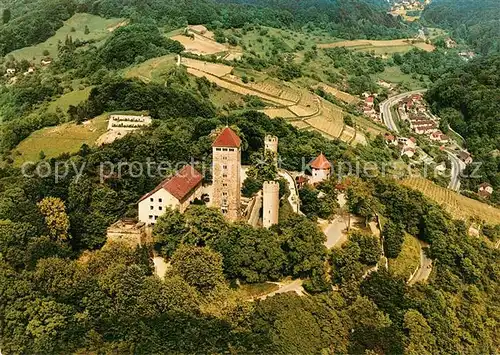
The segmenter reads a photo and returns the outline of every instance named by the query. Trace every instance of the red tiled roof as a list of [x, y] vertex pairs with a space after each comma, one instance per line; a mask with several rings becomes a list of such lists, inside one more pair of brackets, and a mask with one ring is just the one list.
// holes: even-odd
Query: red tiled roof
[[369, 96], [366, 98], [366, 102], [372, 103], [373, 101], [374, 103], [374, 97], [373, 96]]
[[308, 178], [304, 176], [300, 175], [302, 176], [297, 176], [296, 178], [296, 182], [300, 184], [300, 183], [304, 183], [308, 181]]
[[418, 142], [417, 141], [415, 137], [411, 137], [409, 138], [411, 142], [412, 141], [414, 143]]
[[388, 133], [385, 134], [385, 139], [388, 141], [394, 141], [395, 139], [396, 138], [392, 135]]
[[327, 159], [323, 153], [322, 153], [310, 163], [310, 166], [315, 169], [326, 170], [331, 168], [331, 164]]
[[241, 143], [241, 139], [238, 136], [233, 130], [228, 127], [226, 127], [219, 135], [216, 139], [212, 145], [214, 147], [232, 147], [239, 148]]
[[204, 177], [195, 169], [191, 165], [187, 165], [179, 171], [172, 177], [168, 178], [163, 181], [152, 191], [142, 197], [139, 201], [140, 202], [152, 195], [156, 192], [163, 188], [176, 198], [177, 200], [182, 201], [186, 198], [193, 189], [200, 184]]

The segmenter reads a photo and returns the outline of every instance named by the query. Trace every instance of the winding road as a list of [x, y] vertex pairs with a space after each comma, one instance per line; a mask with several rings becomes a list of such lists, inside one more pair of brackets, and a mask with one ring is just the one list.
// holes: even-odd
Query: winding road
[[426, 91], [426, 89], [422, 89], [420, 90], [416, 90], [400, 94], [389, 98], [381, 103], [380, 104], [380, 111], [382, 114], [383, 121], [386, 126], [391, 130], [399, 134], [399, 130], [392, 116], [391, 108], [400, 100], [404, 98], [413, 94], [422, 93]]
[[[380, 104], [380, 111], [383, 115], [384, 124], [391, 130], [399, 134], [399, 130], [392, 116], [391, 108], [400, 100], [413, 94], [425, 92], [427, 90], [424, 89], [403, 93], [389, 98]], [[409, 282], [411, 284], [422, 281], [426, 281], [432, 270], [432, 260], [425, 254], [424, 248], [421, 248], [420, 262], [420, 266], [417, 272]], [[461, 161], [453, 154], [447, 151], [452, 162], [452, 171], [450, 183], [452, 187], [460, 186], [459, 178], [461, 165], [455, 160]]]

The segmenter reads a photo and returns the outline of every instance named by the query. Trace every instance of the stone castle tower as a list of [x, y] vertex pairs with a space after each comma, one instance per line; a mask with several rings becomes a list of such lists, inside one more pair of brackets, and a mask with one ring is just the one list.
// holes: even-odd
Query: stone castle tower
[[265, 154], [268, 153], [272, 153], [274, 157], [275, 164], [277, 164], [278, 160], [278, 138], [275, 136], [270, 135], [266, 135], [265, 138], [265, 148], [264, 150]]
[[241, 141], [234, 131], [227, 126], [218, 136], [212, 145], [213, 153], [213, 164], [212, 168], [213, 180], [213, 189], [212, 202], [229, 220], [234, 221], [240, 217], [241, 193]]
[[265, 138], [265, 152], [271, 152], [275, 154], [276, 156], [278, 153], [278, 138], [275, 136], [270, 135], [266, 135]]
[[273, 225], [278, 224], [279, 214], [279, 183], [276, 181], [265, 181], [263, 184], [263, 227], [268, 228]]

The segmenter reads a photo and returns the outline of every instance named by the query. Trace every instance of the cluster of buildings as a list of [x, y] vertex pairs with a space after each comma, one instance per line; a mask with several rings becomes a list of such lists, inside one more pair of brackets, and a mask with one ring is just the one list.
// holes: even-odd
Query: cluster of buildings
[[411, 130], [417, 134], [422, 135], [426, 135], [429, 139], [438, 143], [444, 144], [449, 142], [449, 137], [442, 133], [439, 129], [439, 122], [437, 118], [429, 113], [428, 108], [421, 94], [414, 94], [398, 102], [398, 110], [401, 118], [409, 123]]
[[380, 115], [375, 109], [375, 100], [376, 94], [370, 94], [366, 93], [362, 96], [364, 96], [363, 109], [363, 114], [377, 122], [381, 123], [382, 121]]
[[406, 156], [411, 159], [416, 153], [417, 144], [417, 140], [413, 137], [408, 138], [406, 137], [397, 137], [391, 134], [386, 133], [384, 137], [386, 144], [395, 146], [399, 148], [401, 152], [401, 156]]
[[405, 0], [399, 1], [399, 0], [395, 2], [391, 8], [391, 13], [395, 13], [399, 11], [412, 11], [423, 10], [425, 5], [429, 4], [431, 0], [426, 0], [422, 1], [418, 0]]
[[[211, 184], [204, 184], [203, 175], [190, 165], [186, 165], [173, 176], [164, 180], [153, 190], [142, 197], [138, 203], [138, 220], [147, 226], [153, 226], [161, 215], [165, 212], [166, 208], [179, 210], [182, 214], [194, 200], [203, 200], [208, 206], [217, 208], [230, 221], [242, 220], [241, 193], [242, 182], [241, 149], [241, 140], [231, 128], [225, 127], [212, 144], [212, 174], [213, 178]], [[279, 209], [279, 183], [275, 181], [264, 181], [262, 195], [262, 204], [263, 208], [262, 219], [263, 227], [268, 228], [278, 223]], [[265, 136], [265, 151], [273, 153], [277, 158], [278, 146], [278, 138], [273, 136]]]

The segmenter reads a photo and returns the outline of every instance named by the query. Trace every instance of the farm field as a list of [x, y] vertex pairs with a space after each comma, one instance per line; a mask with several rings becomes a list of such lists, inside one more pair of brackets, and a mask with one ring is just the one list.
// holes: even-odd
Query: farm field
[[47, 159], [53, 158], [65, 153], [73, 153], [78, 151], [82, 144], [94, 145], [97, 140], [107, 129], [107, 114], [104, 114], [82, 124], [78, 125], [74, 123], [66, 123], [53, 127], [44, 128], [33, 133], [19, 144], [14, 150], [14, 165], [19, 166], [28, 161], [38, 161], [40, 152], [43, 151]]
[[[404, 52], [409, 50], [413, 47], [421, 48], [427, 51], [434, 51], [434, 46], [427, 44], [423, 46], [424, 43], [412, 43], [411, 40], [401, 39], [396, 40], [357, 40], [343, 41], [328, 43], [323, 43], [317, 44], [318, 48], [326, 48], [345, 47], [357, 50], [369, 51], [373, 50], [378, 51], [389, 51], [386, 53]], [[396, 49], [400, 46], [400, 50]]]
[[293, 117], [294, 118], [296, 117], [291, 111], [286, 108], [267, 108], [259, 111], [262, 112], [269, 116], [270, 118], [274, 118], [278, 117], [287, 118]]
[[[100, 41], [105, 39], [117, 28], [127, 23], [124, 20], [119, 18], [105, 19], [101, 17], [84, 13], [77, 13], [69, 19], [65, 21], [63, 27], [57, 30], [55, 35], [50, 38], [46, 41], [37, 45], [23, 48], [7, 54], [12, 55], [18, 60], [25, 59], [29, 61], [35, 60], [37, 63], [44, 57], [43, 53], [46, 49], [51, 57], [57, 57], [58, 47], [59, 40], [63, 42], [68, 34], [74, 39], [87, 40], [95, 40]], [[84, 34], [86, 24], [91, 32], [88, 34]], [[75, 32], [71, 32], [72, 28], [74, 28]]]
[[84, 101], [89, 97], [92, 87], [89, 87], [82, 90], [75, 90], [66, 94], [64, 94], [54, 101], [49, 104], [47, 111], [51, 113], [55, 113], [59, 107], [62, 112], [66, 113], [70, 105], [75, 106]]
[[353, 128], [349, 126], [345, 125], [340, 137], [341, 140], [345, 142], [351, 142], [355, 139], [356, 135], [356, 130]]
[[488, 205], [461, 195], [448, 189], [441, 187], [428, 180], [421, 178], [410, 178], [402, 181], [401, 183], [406, 186], [410, 187], [422, 192], [426, 196], [444, 207], [443, 208], [455, 218], [460, 219], [467, 220], [472, 218], [485, 221], [492, 224], [500, 224], [500, 209], [498, 209]]
[[410, 276], [416, 269], [420, 264], [420, 257], [421, 247], [420, 243], [418, 239], [408, 234], [405, 234], [401, 252], [396, 259], [388, 258], [389, 270], [397, 276], [400, 276], [408, 280]]
[[192, 68], [218, 77], [222, 77], [232, 72], [234, 68], [231, 66], [216, 63], [212, 63], [194, 59], [186, 58], [181, 58], [181, 64], [189, 68]]
[[368, 118], [363, 116], [351, 116], [356, 124], [356, 126], [365, 132], [368, 133], [374, 137], [375, 136], [379, 134], [383, 134], [387, 132], [386, 126], [378, 125], [375, 122]]
[[199, 55], [208, 55], [220, 53], [227, 51], [228, 49], [226, 46], [195, 33], [192, 33], [193, 38], [187, 36], [182, 34], [177, 35], [170, 37], [173, 40], [179, 41], [185, 48], [185, 51], [188, 52]]
[[315, 129], [328, 136], [335, 138], [339, 137], [341, 135], [344, 125], [342, 121], [336, 120], [326, 116], [320, 115], [307, 119], [305, 122]]
[[281, 105], [286, 105], [290, 102], [278, 99], [271, 96], [263, 94], [243, 86], [238, 85], [222, 79], [214, 75], [192, 68], [188, 67], [187, 69], [188, 73], [197, 77], [206, 77], [210, 81], [225, 89], [235, 92], [241, 95], [254, 95], [259, 97], [264, 100]]
[[323, 83], [319, 83], [314, 87], [312, 88], [320, 88], [329, 94], [348, 104], [356, 104], [360, 102], [361, 100], [357, 97], [347, 93], [339, 90], [329, 85]]
[[170, 38], [178, 41], [185, 47], [185, 51], [198, 55], [209, 55], [216, 54], [228, 60], [239, 59], [242, 55], [241, 49], [237, 47], [231, 47], [231, 45], [219, 43], [214, 40], [214, 32], [208, 31], [206, 27], [202, 25], [192, 25], [188, 27], [188, 36], [183, 34], [184, 30], [177, 31]]
[[[343, 110], [339, 107], [313, 94], [305, 89], [286, 84], [267, 78], [262, 78], [256, 82], [242, 83], [241, 78], [231, 73], [249, 75], [253, 73], [240, 73], [231, 66], [192, 59], [182, 59], [181, 63], [186, 66], [189, 74], [198, 77], [204, 77], [224, 89], [240, 95], [255, 95], [263, 100], [278, 106], [259, 110], [272, 118], [279, 117], [287, 118], [294, 126], [300, 129], [314, 129], [330, 139], [339, 138], [346, 142], [358, 144], [366, 144], [366, 138], [362, 132], [346, 126], [345, 133], [341, 136], [344, 129]], [[350, 96], [344, 96], [345, 100], [353, 101], [354, 97]], [[290, 100], [299, 100], [296, 103]]]

